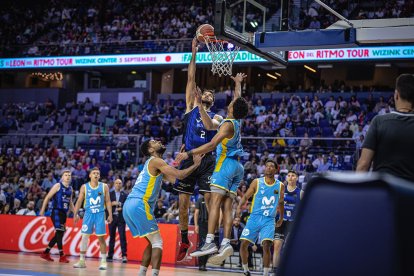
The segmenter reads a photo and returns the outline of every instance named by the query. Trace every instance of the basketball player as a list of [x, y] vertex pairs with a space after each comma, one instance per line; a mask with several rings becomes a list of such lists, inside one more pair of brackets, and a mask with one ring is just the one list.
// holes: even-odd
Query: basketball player
[[218, 255], [210, 258], [214, 258], [214, 263], [221, 263], [234, 252], [230, 242], [230, 237], [233, 219], [232, 214], [232, 202], [235, 197], [238, 186], [243, 177], [244, 172], [244, 168], [239, 162], [240, 157], [243, 153], [243, 148], [241, 144], [240, 120], [246, 116], [248, 111], [248, 105], [245, 99], [241, 97], [241, 84], [246, 75], [239, 72], [236, 76], [231, 78], [235, 81], [235, 88], [234, 97], [228, 108], [228, 115], [226, 119], [221, 122], [218, 132], [209, 143], [195, 149], [186, 152], [178, 153], [176, 160], [178, 161], [187, 159], [193, 155], [206, 153], [216, 149], [216, 163], [211, 182], [211, 196], [209, 204], [208, 232], [204, 246], [199, 250], [192, 253], [191, 256], [198, 257], [215, 253], [218, 251], [214, 242], [214, 235], [218, 222], [220, 214], [220, 208], [223, 204], [224, 235]]
[[280, 254], [282, 246], [284, 242], [287, 238], [289, 234], [291, 226], [294, 220], [295, 216], [295, 212], [298, 204], [303, 196], [303, 191], [298, 186], [297, 188], [298, 174], [296, 171], [290, 170], [286, 176], [287, 182], [287, 186], [284, 192], [284, 209], [283, 222], [281, 226], [276, 228], [274, 244], [273, 266], [276, 270], [280, 260]]
[[[186, 113], [184, 117], [184, 131], [183, 140], [184, 150], [188, 151], [210, 142], [216, 133], [216, 130], [222, 117], [211, 112], [210, 109], [214, 103], [214, 92], [210, 90], [204, 90], [201, 97], [200, 105], [195, 104], [193, 91], [196, 87], [195, 79], [196, 67], [196, 56], [198, 48], [196, 37], [192, 42], [192, 57], [188, 67], [188, 77], [186, 89]], [[174, 189], [179, 192], [179, 219], [181, 234], [181, 242], [177, 258], [177, 261], [180, 262], [186, 259], [190, 243], [188, 239], [188, 213], [190, 202], [190, 197], [194, 192], [195, 185], [197, 184], [199, 188], [199, 192], [204, 195], [207, 207], [208, 209], [211, 176], [213, 172], [215, 163], [215, 159], [212, 153], [206, 153], [199, 168], [186, 178], [177, 182]], [[190, 167], [193, 163], [191, 158], [182, 162], [180, 169], [184, 169]], [[200, 111], [205, 111], [206, 116], [210, 119], [207, 125], [202, 119]]]
[[259, 236], [263, 249], [263, 256], [264, 276], [268, 276], [270, 271], [271, 261], [271, 253], [270, 249], [274, 239], [275, 229], [275, 219], [278, 208], [281, 215], [276, 223], [276, 227], [280, 227], [283, 221], [284, 195], [284, 187], [283, 183], [273, 177], [277, 171], [277, 165], [275, 161], [271, 160], [267, 160], [265, 164], [265, 176], [252, 181], [249, 188], [240, 201], [237, 210], [237, 217], [240, 217], [242, 207], [253, 195], [253, 199], [250, 212], [250, 216], [240, 238], [241, 242], [240, 254], [241, 256], [244, 275], [250, 275], [248, 267], [248, 247], [250, 243], [254, 244]]
[[80, 260], [72, 267], [79, 268], [86, 268], [85, 257], [86, 252], [90, 235], [94, 232], [98, 238], [100, 246], [101, 258], [99, 269], [102, 270], [106, 270], [107, 266], [106, 255], [106, 246], [105, 237], [106, 233], [105, 218], [105, 206], [108, 213], [107, 223], [111, 223], [113, 219], [112, 216], [112, 206], [109, 194], [109, 189], [106, 183], [99, 182], [100, 176], [100, 169], [96, 167], [91, 169], [89, 174], [90, 182], [82, 185], [80, 190], [79, 197], [76, 203], [74, 214], [74, 223], [76, 224], [79, 219], [78, 212], [82, 204], [84, 203], [85, 214], [84, 214], [81, 233], [82, 233], [82, 238], [80, 248]]
[[65, 225], [69, 209], [74, 210], [73, 200], [72, 202], [73, 190], [70, 185], [71, 181], [71, 170], [63, 170], [62, 173], [61, 181], [55, 184], [50, 190], [43, 202], [41, 210], [39, 214], [41, 216], [43, 216], [50, 200], [52, 200], [52, 210], [51, 217], [53, 224], [55, 228], [55, 235], [49, 243], [47, 248], [45, 250], [40, 257], [48, 261], [54, 261], [50, 255], [50, 251], [56, 243], [59, 250], [60, 257], [59, 262], [64, 263], [70, 263], [63, 251], [63, 237], [66, 230]]
[[183, 179], [195, 171], [201, 162], [202, 156], [194, 156], [192, 165], [184, 170], [178, 170], [168, 165], [161, 157], [167, 148], [161, 142], [153, 140], [148, 140], [141, 144], [141, 150], [144, 156], [149, 157], [137, 179], [135, 184], [124, 205], [123, 216], [134, 238], [135, 237], [145, 237], [149, 243], [144, 252], [139, 274], [141, 276], [145, 275], [150, 262], [152, 265], [152, 275], [159, 275], [162, 256], [163, 243], [160, 235], [158, 226], [153, 212], [161, 187], [163, 177], [167, 180], [173, 183], [178, 179]]

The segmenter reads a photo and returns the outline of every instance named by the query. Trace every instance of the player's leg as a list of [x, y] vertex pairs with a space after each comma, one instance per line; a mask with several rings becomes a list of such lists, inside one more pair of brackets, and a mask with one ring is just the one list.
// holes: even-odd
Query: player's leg
[[263, 262], [264, 276], [268, 276], [270, 271], [271, 261], [271, 251], [272, 241], [270, 240], [265, 240], [262, 242], [263, 252]]
[[107, 248], [105, 238], [106, 234], [105, 217], [105, 212], [99, 212], [101, 213], [94, 214], [95, 218], [95, 233], [98, 238], [100, 246], [101, 257], [99, 269], [102, 270], [106, 270], [107, 266], [106, 258], [107, 252]]
[[[186, 259], [188, 251], [191, 246], [188, 237], [188, 222], [189, 218], [188, 215], [190, 203], [190, 196], [194, 193], [194, 189], [196, 181], [197, 170], [186, 178], [182, 180], [178, 180], [175, 184], [174, 190], [179, 191], [179, 224], [181, 235], [181, 241], [177, 257], [177, 261], [180, 262]], [[193, 164], [192, 160], [184, 160], [179, 169], [184, 169], [189, 167]]]
[[69, 261], [64, 253], [63, 248], [63, 240], [64, 234], [66, 230], [66, 225], [65, 227], [67, 216], [65, 212], [59, 212], [60, 226], [58, 230], [57, 228], [56, 235], [56, 239], [60, 257], [59, 262], [65, 263], [69, 263]]
[[144, 238], [148, 241], [148, 244], [143, 253], [142, 261], [141, 264], [138, 276], [145, 276], [149, 266], [151, 262], [152, 249], [152, 245], [150, 241], [149, 241], [147, 237]]
[[146, 236], [147, 238], [151, 243], [152, 249], [151, 256], [152, 272], [152, 276], [158, 276], [161, 264], [162, 258], [163, 242], [161, 236], [159, 232], [155, 232]]
[[281, 226], [276, 228], [274, 240], [273, 245], [274, 245], [273, 260], [273, 267], [276, 268], [278, 267], [280, 259], [280, 255], [281, 251], [285, 238], [286, 223], [284, 220]]
[[60, 223], [58, 213], [53, 208], [51, 215], [51, 219], [53, 224], [55, 228], [55, 234], [53, 238], [50, 241], [47, 247], [41, 255], [41, 259], [42, 258], [48, 261], [55, 261], [51, 258], [50, 253], [50, 251], [56, 243], [57, 241], [57, 229], [61, 228], [60, 227]]
[[75, 268], [86, 268], [86, 265], [85, 258], [88, 245], [89, 238], [90, 234], [86, 233], [82, 233], [82, 237], [80, 247], [80, 260], [72, 266]]
[[225, 190], [217, 188], [213, 188], [212, 191], [210, 201], [210, 208], [208, 216], [208, 233], [206, 237], [206, 241], [202, 248], [195, 252], [191, 253], [191, 256], [198, 257], [207, 255], [212, 254], [217, 252], [217, 248], [214, 242], [214, 235], [218, 222], [220, 214], [220, 207], [224, 196], [226, 192]]
[[223, 223], [224, 233], [219, 252], [218, 257], [219, 255], [222, 259], [223, 262], [227, 257], [232, 255], [233, 253], [233, 248], [230, 243], [231, 232], [233, 223], [232, 206], [233, 202], [233, 198], [228, 196], [227, 195], [224, 199], [223, 206]]
[[210, 193], [211, 191], [210, 186], [212, 177], [215, 167], [215, 157], [211, 154], [209, 154], [204, 157], [202, 161], [202, 165], [200, 165], [200, 175], [197, 181], [197, 183], [199, 187], [199, 191], [204, 197], [207, 210], [209, 210]]
[[248, 248], [251, 242], [245, 239], [243, 239], [242, 241], [241, 239], [240, 252], [240, 253], [244, 275], [250, 275], [249, 269], [248, 266], [248, 254], [249, 256]]

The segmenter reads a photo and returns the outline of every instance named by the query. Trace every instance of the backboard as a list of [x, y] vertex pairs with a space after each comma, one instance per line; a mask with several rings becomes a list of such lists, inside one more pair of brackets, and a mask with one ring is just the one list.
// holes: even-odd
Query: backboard
[[[268, 51], [262, 51], [255, 46], [256, 34], [265, 33], [269, 27], [266, 27], [267, 17], [272, 14], [271, 9], [260, 2], [260, 0], [216, 0], [215, 7], [214, 27], [216, 36], [220, 39], [226, 40], [242, 48], [271, 62], [277, 66], [285, 66], [287, 63], [287, 54], [284, 50]], [[270, 1], [262, 1], [268, 3]]]

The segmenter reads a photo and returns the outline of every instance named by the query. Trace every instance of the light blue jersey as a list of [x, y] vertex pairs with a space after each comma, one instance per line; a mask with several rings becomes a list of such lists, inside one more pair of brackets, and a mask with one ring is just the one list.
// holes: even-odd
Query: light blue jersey
[[90, 182], [85, 184], [85, 200], [84, 205], [85, 213], [83, 219], [82, 227], [81, 232], [84, 234], [91, 234], [95, 232], [96, 236], [101, 236], [106, 235], [105, 214], [105, 184], [98, 181], [98, 186], [94, 188], [90, 186]]
[[276, 216], [277, 210], [277, 206], [279, 201], [280, 195], [280, 188], [281, 182], [275, 179], [275, 183], [266, 183], [265, 178], [263, 177], [258, 179], [257, 190], [253, 197], [251, 208], [250, 212], [252, 216], [260, 215], [274, 219]]
[[138, 198], [142, 199], [147, 202], [151, 207], [155, 207], [155, 204], [159, 194], [161, 187], [163, 175], [161, 174], [155, 176], [151, 175], [148, 169], [148, 166], [153, 157], [151, 157], [145, 162], [143, 170], [141, 171], [129, 196], [127, 197], [134, 198]]
[[234, 133], [233, 137], [229, 139], [227, 138], [223, 139], [221, 143], [217, 146], [216, 153], [217, 154], [216, 161], [216, 165], [212, 177], [211, 186], [215, 187], [212, 191], [216, 188], [223, 190], [233, 195], [237, 194], [237, 189], [244, 175], [244, 167], [240, 164], [239, 159], [243, 154], [243, 148], [241, 143], [240, 122], [239, 120], [231, 119], [226, 119], [221, 122], [219, 129], [225, 122], [232, 122], [234, 129]]
[[223, 141], [218, 145], [216, 150], [216, 154], [219, 159], [219, 160], [223, 160], [227, 157], [239, 157], [243, 155], [243, 148], [241, 142], [240, 120], [231, 119], [227, 119], [226, 117], [221, 123], [219, 127], [220, 128], [223, 124], [227, 122], [231, 122], [233, 124], [234, 128], [234, 133], [233, 137], [229, 139], [227, 138], [223, 139]]
[[258, 178], [257, 190], [254, 195], [250, 212], [250, 216], [240, 238], [246, 240], [254, 244], [259, 237], [261, 243], [266, 240], [272, 241], [274, 240], [275, 224], [275, 219], [280, 196], [280, 190], [282, 183], [275, 179], [274, 183], [266, 183], [265, 178]]
[[158, 198], [161, 187], [163, 177], [163, 173], [156, 176], [150, 174], [148, 168], [149, 164], [153, 157], [152, 157], [146, 161], [143, 169], [139, 175], [133, 188], [124, 205], [123, 214], [125, 221], [134, 237], [141, 237], [150, 235], [159, 231], [158, 225], [153, 212], [154, 212], [155, 204]]
[[89, 182], [85, 184], [85, 203], [84, 205], [85, 213], [88, 212], [95, 213], [104, 212], [105, 208], [105, 197], [104, 184], [100, 182], [98, 182], [98, 186], [95, 188], [91, 187], [91, 186], [90, 182]]

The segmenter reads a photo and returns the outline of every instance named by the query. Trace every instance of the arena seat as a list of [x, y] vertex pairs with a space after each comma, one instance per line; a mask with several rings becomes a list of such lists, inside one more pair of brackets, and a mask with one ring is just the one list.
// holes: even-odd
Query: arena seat
[[304, 197], [298, 210], [297, 216], [283, 253], [278, 276], [309, 275], [334, 275], [339, 276], [354, 275], [413, 275], [414, 267], [410, 264], [414, 242], [412, 221], [414, 217], [413, 211], [414, 201], [414, 184], [385, 174], [345, 174], [333, 173], [325, 176], [316, 177], [310, 180]]

